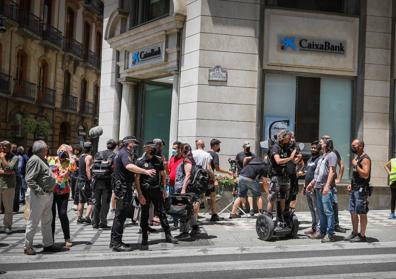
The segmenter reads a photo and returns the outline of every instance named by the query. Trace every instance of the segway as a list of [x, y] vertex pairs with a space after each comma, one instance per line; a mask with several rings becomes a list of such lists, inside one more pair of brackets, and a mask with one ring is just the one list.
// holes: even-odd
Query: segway
[[297, 217], [293, 211], [289, 210], [283, 216], [284, 222], [281, 222], [278, 213], [275, 218], [269, 213], [265, 211], [257, 217], [256, 224], [256, 231], [258, 235], [259, 239], [266, 241], [270, 241], [273, 237], [282, 238], [296, 238], [299, 228], [299, 222]]

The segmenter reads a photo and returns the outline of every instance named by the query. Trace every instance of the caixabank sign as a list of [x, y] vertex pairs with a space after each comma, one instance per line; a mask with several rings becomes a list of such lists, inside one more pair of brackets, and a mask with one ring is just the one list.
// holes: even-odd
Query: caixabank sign
[[279, 46], [280, 50], [285, 51], [305, 51], [327, 53], [344, 55], [346, 47], [346, 41], [331, 40], [327, 39], [311, 38], [302, 36], [290, 35], [292, 36], [280, 36], [279, 41]]
[[132, 68], [139, 65], [144, 64], [148, 62], [159, 62], [163, 60], [163, 43], [157, 43], [159, 44], [151, 45], [151, 46], [138, 49], [134, 50], [130, 55], [129, 60], [129, 68]]

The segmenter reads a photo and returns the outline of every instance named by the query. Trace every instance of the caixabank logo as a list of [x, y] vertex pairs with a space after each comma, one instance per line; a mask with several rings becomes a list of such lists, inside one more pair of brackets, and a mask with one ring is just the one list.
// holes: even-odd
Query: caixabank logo
[[344, 41], [332, 40], [326, 39], [322, 39], [303, 37], [304, 36], [299, 37], [295, 35], [289, 36], [281, 36], [279, 42], [279, 46], [280, 50], [285, 51], [301, 51], [322, 52], [336, 54], [345, 54], [346, 42]]

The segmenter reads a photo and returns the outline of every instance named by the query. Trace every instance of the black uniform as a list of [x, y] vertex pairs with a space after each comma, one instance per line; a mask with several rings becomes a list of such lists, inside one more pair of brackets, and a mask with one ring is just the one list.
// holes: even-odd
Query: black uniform
[[140, 158], [136, 161], [136, 165], [141, 168], [148, 170], [155, 169], [157, 174], [151, 177], [150, 176], [141, 174], [140, 177], [140, 187], [143, 195], [146, 201], [145, 205], [142, 205], [141, 220], [140, 225], [142, 229], [142, 234], [143, 242], [147, 240], [149, 225], [148, 223], [149, 215], [150, 204], [153, 203], [155, 211], [158, 215], [163, 229], [166, 234], [170, 234], [170, 228], [168, 223], [166, 214], [164, 206], [163, 191], [161, 172], [164, 171], [164, 166], [161, 157], [157, 156], [151, 157], [150, 159], [147, 154]]
[[242, 169], [243, 169], [243, 162], [246, 157], [251, 157], [255, 158], [256, 156], [255, 154], [249, 151], [250, 152], [245, 153], [245, 151], [243, 151], [237, 154], [235, 159], [237, 163], [237, 169], [239, 174]]
[[270, 178], [270, 200], [273, 201], [277, 199], [285, 199], [290, 186], [289, 181], [289, 175], [287, 172], [287, 165], [278, 165], [275, 160], [275, 155], [279, 155], [281, 159], [288, 157], [288, 151], [284, 148], [283, 148], [277, 143], [275, 143], [270, 150], [271, 171]]
[[92, 195], [91, 182], [88, 178], [86, 172], [86, 164], [85, 159], [88, 154], [82, 154], [79, 159], [79, 167], [78, 182], [79, 199], [79, 203], [83, 203], [92, 204]]
[[111, 245], [114, 247], [120, 246], [122, 242], [122, 238], [125, 220], [126, 220], [128, 214], [127, 213], [130, 207], [129, 206], [132, 200], [134, 174], [125, 168], [129, 164], [133, 164], [133, 154], [129, 152], [127, 148], [123, 147], [116, 156], [114, 160], [114, 171], [113, 175], [114, 183], [114, 193], [116, 197], [116, 204], [115, 215], [112, 228], [111, 235]]
[[[92, 183], [94, 186], [94, 191], [93, 205], [94, 203], [92, 226], [99, 226], [103, 227], [107, 226], [107, 215], [109, 208], [111, 198], [112, 188], [111, 173], [110, 173], [103, 177], [96, 177], [94, 173]], [[114, 160], [115, 154], [112, 150], [103, 150], [105, 151], [98, 152], [95, 156], [95, 160], [100, 160], [112, 162]]]

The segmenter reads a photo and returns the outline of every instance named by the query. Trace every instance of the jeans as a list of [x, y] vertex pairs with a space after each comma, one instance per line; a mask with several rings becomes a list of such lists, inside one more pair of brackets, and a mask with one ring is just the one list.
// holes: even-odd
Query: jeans
[[310, 210], [312, 221], [312, 229], [316, 231], [317, 229], [318, 231], [318, 226], [320, 222], [320, 217], [317, 206], [316, 190], [315, 190], [311, 192], [307, 192], [306, 195], [307, 203]]
[[19, 201], [21, 203], [25, 203], [25, 195], [27, 188], [26, 181], [24, 176], [18, 175], [17, 178], [17, 183], [20, 183]]
[[99, 225], [106, 226], [107, 224], [107, 215], [109, 210], [111, 195], [112, 194], [110, 181], [96, 181], [96, 185], [95, 186], [93, 203], [94, 205], [93, 214], [93, 218], [92, 222], [93, 226]]
[[56, 208], [58, 210], [58, 214], [61, 224], [62, 230], [64, 235], [64, 239], [66, 240], [70, 239], [70, 230], [69, 221], [67, 213], [68, 205], [69, 193], [65, 193], [67, 194], [59, 195], [54, 195], [52, 207], [52, 234], [54, 238], [55, 232]]
[[320, 231], [321, 235], [326, 235], [326, 232], [329, 237], [331, 237], [334, 235], [334, 217], [333, 204], [334, 198], [333, 189], [331, 189], [327, 195], [323, 195], [322, 193], [322, 189], [315, 189], [316, 193], [317, 201], [317, 207], [319, 211], [320, 219]]

